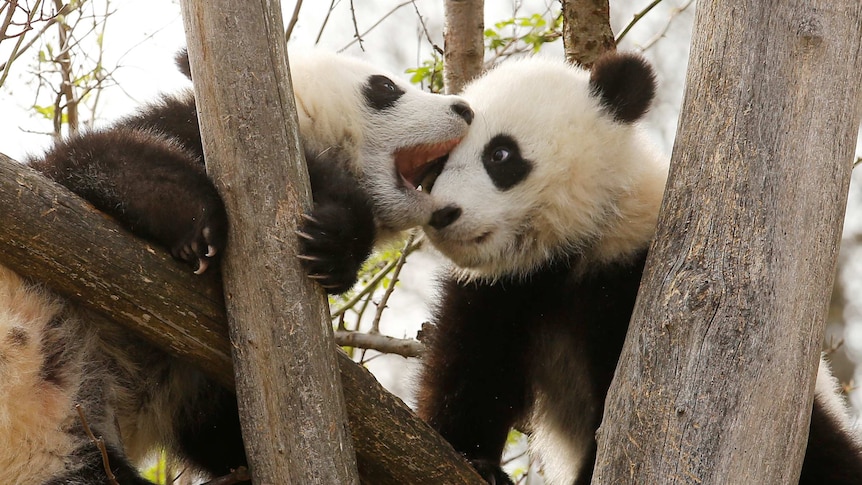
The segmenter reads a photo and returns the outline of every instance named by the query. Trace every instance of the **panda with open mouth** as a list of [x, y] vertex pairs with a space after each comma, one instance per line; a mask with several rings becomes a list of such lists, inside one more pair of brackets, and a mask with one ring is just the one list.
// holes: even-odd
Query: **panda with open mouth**
[[[97, 323], [87, 313], [0, 265], [0, 442], [0, 484], [94, 485], [107, 483], [106, 465], [123, 485], [152, 483], [140, 476], [134, 466], [162, 447], [194, 469], [216, 477], [246, 464], [235, 395], [188, 364], [169, 355], [123, 329]], [[314, 205], [300, 231], [305, 269], [331, 293], [347, 291], [356, 280], [356, 273], [375, 242], [396, 232], [428, 222], [434, 207], [428, 194], [417, 189], [426, 173], [460, 141], [474, 117], [471, 108], [459, 97], [425, 93], [358, 59], [317, 51], [289, 54], [301, 137], [309, 168]], [[203, 273], [225, 249], [228, 220], [221, 200], [206, 173], [193, 93], [189, 90], [177, 95], [167, 95], [106, 128], [68, 137], [29, 162], [31, 166], [94, 204], [137, 235], [161, 245]], [[75, 406], [79, 404], [94, 435], [104, 437], [107, 462], [85, 431]], [[187, 68], [187, 58], [180, 56], [180, 65]]]

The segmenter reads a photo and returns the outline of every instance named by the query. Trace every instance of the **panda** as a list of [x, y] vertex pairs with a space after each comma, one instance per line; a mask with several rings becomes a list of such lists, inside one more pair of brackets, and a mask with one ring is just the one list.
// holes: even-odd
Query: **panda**
[[[476, 112], [476, 120], [461, 144], [451, 152], [431, 191], [437, 207], [424, 230], [433, 245], [457, 266], [441, 284], [442, 297], [435, 312], [436, 330], [431, 334], [419, 381], [416, 411], [470, 461], [490, 484], [512, 483], [499, 464], [509, 428], [516, 424], [530, 430], [530, 447], [543, 463], [547, 484], [590, 484], [596, 455], [595, 434], [602, 418], [604, 402], [625, 338], [666, 183], [668, 160], [654, 151], [636, 124], [648, 109], [655, 92], [654, 72], [644, 60], [631, 54], [609, 53], [597, 61], [591, 71], [539, 57], [504, 63], [469, 85], [462, 94]], [[852, 427], [826, 363], [820, 362], [809, 442], [801, 484], [848, 484], [862, 482], [862, 446]]]
[[[218, 477], [246, 463], [235, 395], [194, 368], [121, 329], [107, 323], [0, 265], [0, 442], [0, 484], [91, 485], [108, 483], [108, 468], [120, 484], [150, 485], [134, 467], [161, 447], [201, 472]], [[417, 189], [426, 173], [463, 137], [474, 116], [468, 104], [459, 97], [425, 93], [360, 60], [319, 51], [290, 53], [301, 137], [309, 166], [314, 206], [300, 231], [305, 269], [331, 292], [345, 291], [355, 280], [355, 272], [376, 241], [404, 228], [426, 223], [434, 207], [428, 194]], [[200, 272], [211, 266], [226, 245], [227, 220], [224, 207], [205, 171], [193, 93], [189, 91], [165, 96], [105, 129], [87, 132], [56, 143], [42, 156], [30, 160], [30, 166], [93, 203], [136, 234], [166, 248]], [[104, 452], [93, 443], [89, 433], [104, 440]]]

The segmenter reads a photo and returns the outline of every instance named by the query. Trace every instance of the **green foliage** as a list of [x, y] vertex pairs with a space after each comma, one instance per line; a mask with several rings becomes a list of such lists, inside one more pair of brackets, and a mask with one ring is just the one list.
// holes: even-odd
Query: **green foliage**
[[[517, 54], [529, 52], [534, 53], [539, 51], [545, 45], [556, 41], [562, 37], [563, 15], [559, 13], [547, 17], [537, 13], [529, 16], [509, 18], [496, 23], [492, 28], [487, 28], [484, 33], [486, 57], [492, 62], [502, 58]], [[435, 93], [443, 91], [443, 59], [435, 53], [431, 59], [423, 60], [420, 66], [405, 70], [411, 76], [410, 81]]]
[[561, 37], [563, 16], [559, 13], [550, 24], [541, 14], [534, 14], [527, 17], [515, 17], [495, 23], [493, 29], [485, 29], [484, 34], [486, 51], [499, 54], [512, 50], [522, 52], [527, 50], [534, 53], [539, 51], [544, 44], [554, 42]]
[[411, 74], [410, 82], [419, 85], [423, 87], [428, 86], [430, 92], [437, 93], [443, 92], [443, 61], [441, 57], [435, 54], [432, 59], [427, 59], [423, 61], [422, 65], [416, 68], [408, 68], [405, 73]]

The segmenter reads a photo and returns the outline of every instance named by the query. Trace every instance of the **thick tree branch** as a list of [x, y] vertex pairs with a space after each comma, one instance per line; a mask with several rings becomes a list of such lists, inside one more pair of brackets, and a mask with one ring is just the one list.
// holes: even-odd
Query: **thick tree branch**
[[[25, 276], [44, 283], [58, 293], [130, 329], [166, 351], [190, 361], [229, 388], [233, 387], [233, 375], [221, 287], [213, 275], [196, 276], [185, 266], [173, 260], [163, 251], [128, 235], [114, 222], [62, 187], [51, 182], [26, 166], [0, 155], [0, 246], [0, 262]], [[483, 483], [466, 461], [398, 399], [384, 390], [370, 373], [339, 352], [338, 359], [361, 481], [366, 484], [445, 483], [479, 485]]]

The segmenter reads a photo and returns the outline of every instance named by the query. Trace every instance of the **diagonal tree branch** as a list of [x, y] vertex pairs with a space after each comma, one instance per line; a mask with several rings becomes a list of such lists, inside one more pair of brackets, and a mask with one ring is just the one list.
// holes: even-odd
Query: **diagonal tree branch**
[[[226, 321], [220, 284], [213, 275], [197, 276], [160, 249], [127, 235], [116, 223], [64, 188], [49, 181], [28, 167], [0, 154], [0, 249], [0, 262], [22, 275], [44, 283], [56, 292], [105, 317], [132, 330], [169, 353], [188, 360], [229, 388], [234, 388]], [[352, 362], [344, 353], [338, 351], [338, 363], [344, 388], [349, 424], [353, 438], [362, 483], [379, 485], [413, 483], [480, 484], [484, 483], [463, 458], [400, 401], [382, 388], [368, 371]]]

